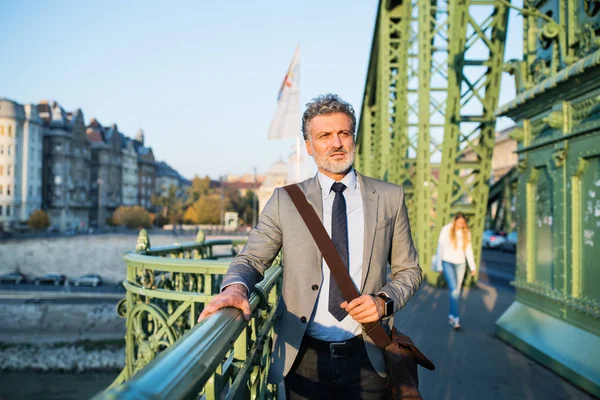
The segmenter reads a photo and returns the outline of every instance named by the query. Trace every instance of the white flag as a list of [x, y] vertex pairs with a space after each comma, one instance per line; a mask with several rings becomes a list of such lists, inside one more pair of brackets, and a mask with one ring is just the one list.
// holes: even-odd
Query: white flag
[[278, 104], [268, 132], [268, 139], [273, 140], [295, 138], [301, 135], [300, 97], [299, 76], [299, 47], [297, 47], [287, 73], [280, 89], [278, 96]]

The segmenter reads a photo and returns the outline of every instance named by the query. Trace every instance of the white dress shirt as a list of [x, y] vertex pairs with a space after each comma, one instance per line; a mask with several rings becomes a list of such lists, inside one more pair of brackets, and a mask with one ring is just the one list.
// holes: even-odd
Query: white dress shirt
[[[364, 242], [364, 212], [360, 186], [353, 168], [341, 181], [348, 188], [343, 191], [346, 202], [348, 234], [349, 260], [349, 273], [359, 292], [362, 276]], [[321, 283], [316, 305], [307, 328], [308, 335], [317, 339], [328, 341], [343, 341], [361, 334], [361, 324], [357, 322], [349, 315], [339, 322], [329, 311], [329, 291], [331, 275], [325, 260], [323, 259], [322, 267], [323, 279]], [[318, 171], [317, 175], [322, 189], [323, 213], [323, 225], [331, 238], [332, 211], [335, 194], [331, 189], [335, 181]]]

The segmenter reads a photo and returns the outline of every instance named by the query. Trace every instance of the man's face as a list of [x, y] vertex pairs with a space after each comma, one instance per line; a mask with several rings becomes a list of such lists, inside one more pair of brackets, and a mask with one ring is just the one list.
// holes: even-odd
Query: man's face
[[310, 140], [305, 141], [307, 151], [314, 159], [320, 171], [332, 174], [345, 174], [350, 168], [354, 162], [355, 150], [355, 144], [352, 129], [351, 120], [346, 114], [340, 113], [334, 113], [325, 115], [317, 116], [310, 121], [308, 126], [309, 130]]

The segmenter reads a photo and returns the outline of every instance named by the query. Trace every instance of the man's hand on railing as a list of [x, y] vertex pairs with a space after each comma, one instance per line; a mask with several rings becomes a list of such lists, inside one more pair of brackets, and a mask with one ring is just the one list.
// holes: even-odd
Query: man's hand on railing
[[219, 310], [228, 307], [233, 307], [241, 310], [246, 321], [250, 320], [251, 312], [250, 305], [248, 299], [247, 288], [241, 284], [233, 284], [228, 286], [219, 294], [215, 296], [211, 302], [207, 304], [197, 320], [200, 322]]

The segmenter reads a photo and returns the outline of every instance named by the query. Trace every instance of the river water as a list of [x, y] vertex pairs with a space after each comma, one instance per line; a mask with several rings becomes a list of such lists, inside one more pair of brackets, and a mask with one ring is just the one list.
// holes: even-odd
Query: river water
[[72, 373], [47, 373], [25, 372], [8, 372], [0, 371], [0, 400], [38, 400], [42, 399], [63, 400], [72, 400], [89, 399], [94, 395], [106, 389], [118, 375], [119, 371], [102, 372]]

